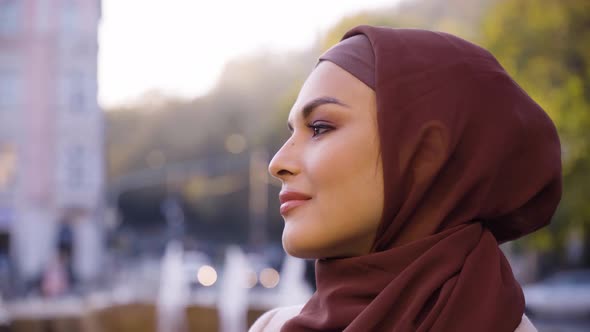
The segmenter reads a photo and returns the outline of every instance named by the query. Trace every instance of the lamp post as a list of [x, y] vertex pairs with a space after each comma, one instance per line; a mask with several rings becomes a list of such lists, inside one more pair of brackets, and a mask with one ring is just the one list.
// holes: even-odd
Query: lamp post
[[250, 156], [250, 173], [249, 209], [249, 224], [250, 228], [249, 241], [252, 246], [263, 246], [266, 242], [267, 238], [266, 229], [267, 220], [268, 198], [268, 174], [267, 170], [268, 160], [268, 154], [266, 150], [259, 148], [253, 151]]

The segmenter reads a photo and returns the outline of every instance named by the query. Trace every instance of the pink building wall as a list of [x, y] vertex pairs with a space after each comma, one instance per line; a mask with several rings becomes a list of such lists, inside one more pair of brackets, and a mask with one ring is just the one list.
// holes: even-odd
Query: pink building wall
[[[100, 0], [0, 0], [0, 11], [7, 6], [17, 4], [17, 28], [7, 33], [0, 32], [0, 74], [3, 70], [17, 73], [18, 88], [13, 109], [0, 110], [0, 144], [7, 144], [14, 147], [16, 155], [15, 187], [3, 189], [8, 192], [0, 196], [0, 209], [8, 210], [12, 220], [0, 227], [0, 232], [8, 230], [11, 234], [11, 250], [24, 276], [33, 276], [39, 273], [50, 258], [59, 222], [69, 215], [72, 208], [85, 211], [85, 224], [96, 224], [95, 218], [101, 205], [104, 177], [103, 115], [97, 103], [96, 71], [98, 50], [97, 37], [100, 14]], [[78, 160], [70, 151], [83, 151]], [[81, 98], [84, 102], [79, 105], [72, 102]], [[70, 180], [75, 176], [83, 178], [77, 182]], [[81, 79], [71, 73], [82, 73]]]

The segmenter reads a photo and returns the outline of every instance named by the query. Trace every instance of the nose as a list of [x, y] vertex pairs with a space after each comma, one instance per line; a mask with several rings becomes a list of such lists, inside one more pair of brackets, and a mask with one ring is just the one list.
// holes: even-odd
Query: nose
[[294, 142], [288, 139], [283, 146], [279, 149], [273, 157], [269, 164], [268, 170], [271, 175], [279, 180], [284, 181], [290, 176], [297, 175], [300, 171], [300, 166], [298, 160]]

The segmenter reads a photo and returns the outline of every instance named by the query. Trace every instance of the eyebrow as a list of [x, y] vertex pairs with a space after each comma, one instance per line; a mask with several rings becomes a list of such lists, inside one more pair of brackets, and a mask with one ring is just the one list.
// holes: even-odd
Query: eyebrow
[[[327, 104], [334, 104], [346, 107], [350, 107], [348, 105], [337, 99], [333, 97], [323, 96], [324, 97], [319, 97], [312, 100], [305, 104], [301, 110], [302, 115], [303, 119], [307, 119], [317, 107]], [[290, 131], [293, 131], [293, 127], [289, 121], [287, 124]]]

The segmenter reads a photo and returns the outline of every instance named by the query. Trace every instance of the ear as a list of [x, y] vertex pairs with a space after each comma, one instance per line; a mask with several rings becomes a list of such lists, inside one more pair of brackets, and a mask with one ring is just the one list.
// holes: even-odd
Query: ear
[[447, 158], [447, 153], [449, 142], [449, 135], [447, 127], [438, 121], [433, 120], [424, 124], [420, 129], [416, 139], [416, 144], [409, 147], [412, 152], [404, 154], [408, 157], [407, 162], [416, 183], [425, 181], [432, 177], [440, 168]]

